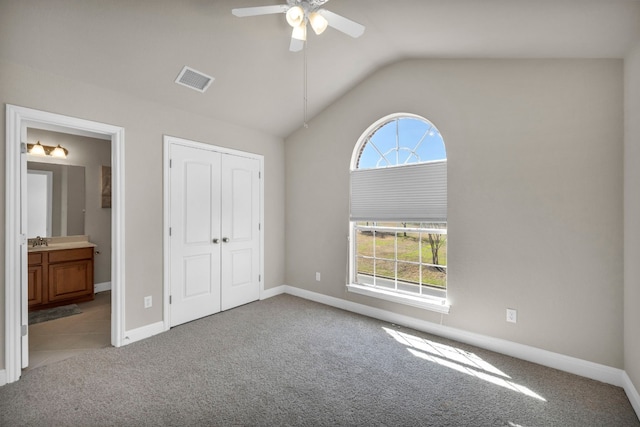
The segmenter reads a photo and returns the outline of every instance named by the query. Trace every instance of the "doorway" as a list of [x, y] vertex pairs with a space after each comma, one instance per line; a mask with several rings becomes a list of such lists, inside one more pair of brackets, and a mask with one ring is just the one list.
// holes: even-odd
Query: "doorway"
[[263, 191], [262, 178], [263, 156], [170, 137], [165, 137], [165, 223], [168, 233], [165, 237], [165, 320], [168, 328], [260, 299], [263, 289]]
[[6, 331], [5, 338], [5, 356], [6, 378], [7, 383], [17, 381], [20, 377], [22, 368], [28, 364], [27, 255], [26, 186], [26, 158], [27, 128], [46, 130], [107, 140], [111, 140], [111, 177], [112, 199], [111, 232], [111, 346], [121, 346], [124, 334], [124, 201], [124, 129], [120, 127], [7, 104], [6, 109], [6, 202], [7, 212], [6, 221], [5, 280], [6, 285], [5, 316]]
[[[47, 153], [27, 151], [27, 223], [29, 287], [28, 314], [28, 366], [24, 369], [33, 369], [93, 349], [109, 347], [111, 343], [110, 329], [111, 249], [111, 209], [103, 204], [101, 186], [104, 179], [102, 172], [111, 168], [111, 139], [95, 138], [27, 127], [28, 148], [37, 143], [44, 147], [64, 147], [65, 156], [53, 156]], [[70, 257], [71, 251], [83, 248], [81, 258], [91, 260], [60, 264], [55, 258], [63, 256]], [[31, 177], [48, 176], [46, 188]], [[38, 236], [46, 240], [46, 246], [33, 244]], [[61, 244], [65, 245], [62, 251], [51, 251]]]

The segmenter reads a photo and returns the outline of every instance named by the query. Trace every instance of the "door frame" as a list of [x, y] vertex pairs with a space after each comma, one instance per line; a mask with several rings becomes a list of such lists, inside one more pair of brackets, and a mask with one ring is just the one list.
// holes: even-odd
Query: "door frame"
[[242, 151], [167, 135], [163, 135], [163, 322], [165, 331], [170, 330], [170, 306], [169, 302], [170, 290], [170, 201], [170, 159], [169, 155], [171, 145], [180, 145], [197, 149], [213, 151], [223, 154], [227, 154], [259, 160], [259, 221], [260, 225], [259, 234], [259, 273], [260, 277], [259, 286], [259, 300], [264, 299], [264, 285], [265, 281], [264, 268], [264, 232], [265, 228], [264, 215], [264, 155], [252, 153]]
[[[111, 242], [113, 250], [111, 264], [111, 345], [118, 347], [123, 345], [124, 330], [125, 252], [125, 234], [124, 221], [125, 217], [124, 152], [124, 128], [106, 124], [14, 105], [6, 104], [6, 165], [5, 184], [6, 188], [5, 205], [6, 215], [5, 246], [5, 366], [7, 383], [15, 382], [20, 378], [22, 366], [22, 334], [21, 309], [24, 303], [22, 288], [26, 289], [27, 271], [26, 255], [27, 251], [27, 239], [23, 223], [25, 216], [21, 184], [26, 178], [26, 170], [23, 170], [21, 158], [26, 148], [26, 131], [28, 127], [111, 140], [112, 181], [112, 210], [111, 221], [112, 229]], [[20, 283], [20, 287], [10, 285]]]

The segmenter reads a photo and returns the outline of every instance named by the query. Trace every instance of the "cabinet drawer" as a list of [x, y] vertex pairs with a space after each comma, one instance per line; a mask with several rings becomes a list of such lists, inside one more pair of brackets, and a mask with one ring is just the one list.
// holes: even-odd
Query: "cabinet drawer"
[[70, 261], [88, 259], [92, 259], [93, 253], [93, 248], [89, 247], [90, 248], [82, 248], [62, 250], [58, 250], [49, 252], [48, 257], [49, 257], [48, 261], [50, 264], [54, 263]]
[[28, 265], [33, 265], [42, 264], [42, 254], [43, 253], [40, 252], [36, 253], [29, 253], [28, 256]]

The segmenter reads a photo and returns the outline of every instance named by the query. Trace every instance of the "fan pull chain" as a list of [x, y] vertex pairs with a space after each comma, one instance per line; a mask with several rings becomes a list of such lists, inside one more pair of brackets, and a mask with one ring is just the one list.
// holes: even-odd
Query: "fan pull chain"
[[303, 52], [304, 59], [303, 57], [303, 127], [308, 129], [308, 122], [307, 124], [308, 114], [308, 79], [307, 56], [307, 42], [305, 39], [304, 43]]

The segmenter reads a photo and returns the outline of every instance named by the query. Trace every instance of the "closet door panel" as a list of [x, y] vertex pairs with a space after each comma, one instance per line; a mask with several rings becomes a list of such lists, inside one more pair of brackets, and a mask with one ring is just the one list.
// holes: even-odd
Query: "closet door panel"
[[215, 152], [175, 144], [171, 146], [170, 193], [171, 234], [170, 241], [171, 260], [170, 265], [171, 287], [170, 324], [174, 326], [219, 312], [221, 308], [220, 301], [220, 242], [220, 221], [220, 167], [221, 155]]
[[222, 248], [222, 311], [259, 299], [259, 254], [260, 242], [259, 205], [260, 201], [259, 180], [259, 160], [232, 155], [223, 155], [222, 162], [222, 233], [224, 240]]

